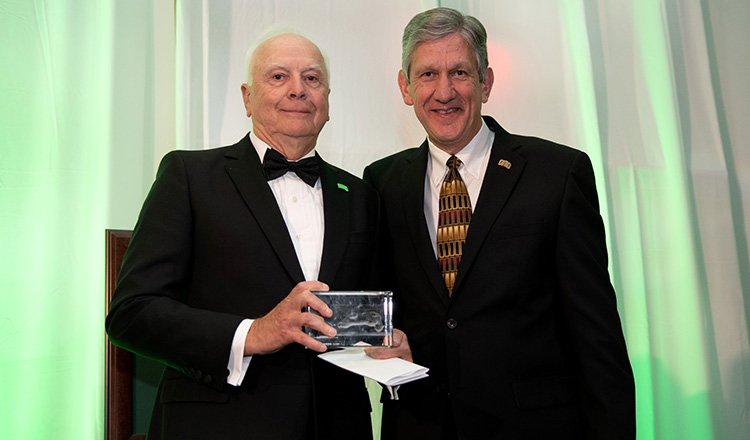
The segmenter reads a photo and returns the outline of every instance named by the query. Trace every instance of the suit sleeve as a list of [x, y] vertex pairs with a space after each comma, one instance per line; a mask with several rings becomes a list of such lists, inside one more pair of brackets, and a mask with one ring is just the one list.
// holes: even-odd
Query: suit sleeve
[[124, 259], [117, 286], [106, 322], [106, 328], [111, 340], [114, 344], [144, 356], [158, 360], [190, 377], [218, 388], [226, 387], [227, 365], [233, 335], [243, 317], [189, 306], [187, 301], [191, 280], [192, 250], [192, 231], [190, 187], [190, 177], [182, 157], [178, 152], [172, 152], [163, 158], [155, 181], [145, 201]]
[[573, 353], [576, 358], [582, 385], [581, 396], [589, 428], [588, 439], [635, 439], [635, 399], [634, 382], [617, 308], [616, 299], [607, 268], [608, 261], [603, 222], [600, 215], [593, 171], [589, 158], [581, 152], [574, 161], [568, 177], [561, 206], [556, 259], [562, 296], [563, 315], [569, 332]]
[[377, 194], [378, 200], [378, 230], [377, 234], [378, 238], [373, 252], [374, 256], [370, 279], [370, 286], [376, 290], [395, 290], [395, 282], [391, 244], [391, 239], [388, 228], [387, 221], [387, 217], [384, 211], [385, 205], [383, 202], [379, 185], [371, 171], [371, 167], [367, 166], [364, 170], [363, 175], [363, 180], [374, 188]]

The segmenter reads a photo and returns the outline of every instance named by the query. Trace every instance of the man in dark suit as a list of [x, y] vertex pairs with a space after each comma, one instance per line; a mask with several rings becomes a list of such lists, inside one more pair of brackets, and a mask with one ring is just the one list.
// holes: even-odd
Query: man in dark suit
[[316, 358], [326, 346], [302, 332], [305, 325], [329, 335], [336, 332], [318, 316], [301, 310], [308, 305], [328, 318], [332, 312], [312, 291], [366, 288], [370, 278], [378, 219], [378, 196], [372, 188], [359, 179], [321, 160], [314, 150], [318, 135], [328, 118], [328, 70], [321, 52], [311, 41], [294, 34], [282, 34], [262, 42], [250, 56], [248, 82], [241, 86], [247, 114], [253, 121], [253, 131], [233, 146], [203, 151], [174, 151], [164, 157], [154, 184], [144, 204], [121, 269], [121, 274], [105, 327], [114, 344], [166, 364], [152, 418], [149, 437], [167, 439], [371, 439], [370, 405], [363, 379]]
[[418, 148], [406, 150], [373, 163], [365, 171], [365, 180], [371, 182], [382, 196], [384, 242], [390, 246], [384, 256], [394, 293], [394, 314], [398, 331], [394, 348], [369, 350], [371, 356], [381, 358], [399, 356], [430, 368], [430, 378], [401, 386], [394, 401], [384, 393], [383, 439], [633, 439], [635, 435], [634, 385], [613, 289], [608, 276], [605, 238], [591, 163], [585, 153], [541, 139], [508, 134], [493, 118], [481, 116], [481, 105], [488, 100], [493, 82], [493, 70], [488, 67], [485, 29], [478, 20], [448, 8], [438, 8], [416, 15], [405, 28], [403, 40], [403, 64], [398, 80], [405, 104], [412, 105], [429, 138]]

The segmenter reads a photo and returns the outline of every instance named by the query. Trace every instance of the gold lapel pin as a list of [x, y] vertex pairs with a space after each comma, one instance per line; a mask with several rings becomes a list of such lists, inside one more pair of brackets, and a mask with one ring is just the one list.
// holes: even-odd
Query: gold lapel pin
[[508, 160], [502, 159], [500, 161], [499, 159], [498, 165], [503, 167], [507, 169], [508, 170], [510, 170], [512, 165], [511, 164]]

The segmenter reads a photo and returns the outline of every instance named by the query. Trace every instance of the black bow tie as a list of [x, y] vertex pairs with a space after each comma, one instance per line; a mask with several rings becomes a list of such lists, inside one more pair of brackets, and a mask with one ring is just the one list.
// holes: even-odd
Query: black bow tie
[[269, 181], [282, 176], [290, 171], [293, 172], [306, 183], [313, 188], [320, 174], [320, 159], [317, 155], [294, 162], [289, 162], [282, 154], [275, 150], [270, 148], [266, 150], [263, 160], [263, 166], [266, 176]]

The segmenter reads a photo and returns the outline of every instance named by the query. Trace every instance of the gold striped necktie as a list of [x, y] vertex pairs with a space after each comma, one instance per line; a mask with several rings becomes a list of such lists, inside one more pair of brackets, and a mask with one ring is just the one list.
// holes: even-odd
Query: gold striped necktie
[[437, 235], [438, 263], [449, 294], [452, 295], [458, 268], [461, 260], [462, 252], [472, 214], [471, 203], [467, 188], [459, 173], [458, 169], [462, 163], [456, 156], [451, 156], [446, 163], [449, 170], [442, 184], [439, 197], [439, 213]]

